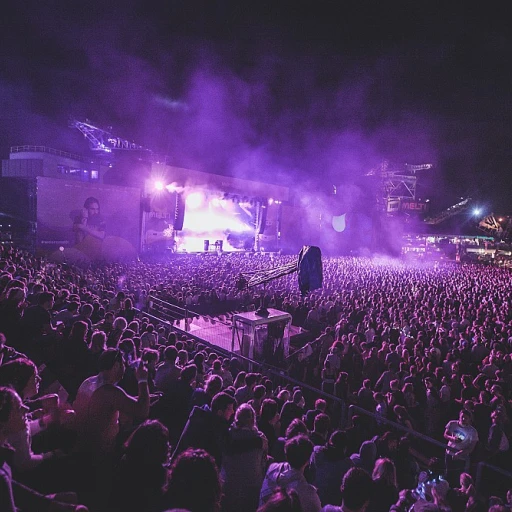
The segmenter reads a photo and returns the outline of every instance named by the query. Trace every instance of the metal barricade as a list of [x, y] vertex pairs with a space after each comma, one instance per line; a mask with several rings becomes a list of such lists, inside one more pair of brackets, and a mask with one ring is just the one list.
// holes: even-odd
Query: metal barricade
[[190, 321], [191, 313], [188, 309], [177, 306], [163, 300], [151, 294], [148, 298], [148, 303], [146, 311], [144, 313], [150, 316], [157, 321], [169, 325], [179, 324], [179, 322], [183, 322], [183, 328]]
[[[190, 327], [196, 318], [201, 317], [197, 313], [171, 305], [153, 296], [154, 302], [146, 313], [153, 321], [159, 322], [197, 342], [206, 346], [223, 357], [235, 357], [241, 362], [241, 369], [260, 373], [273, 381], [274, 389], [288, 387], [300, 387], [307, 403], [312, 405], [316, 399], [323, 398], [328, 402], [333, 422], [333, 428], [344, 428], [353, 423], [353, 419], [356, 415], [366, 419], [370, 427], [368, 431], [374, 432], [370, 436], [387, 431], [394, 432], [399, 437], [407, 435], [411, 443], [411, 453], [418, 463], [421, 469], [432, 469], [442, 472], [444, 468], [444, 456], [447, 449], [447, 444], [385, 418], [379, 417], [374, 413], [358, 406], [345, 403], [338, 397], [289, 376], [285, 370], [245, 357], [239, 354], [233, 354], [230, 350], [195, 335]], [[512, 473], [501, 468], [485, 462], [480, 462], [472, 466], [472, 473], [475, 477], [475, 487], [479, 496], [487, 498], [492, 495], [505, 496], [508, 489], [512, 489]]]
[[[512, 489], [512, 472], [485, 462], [481, 462], [477, 464], [475, 482], [476, 491], [478, 495], [489, 497], [490, 496], [498, 496], [502, 498], [505, 496], [508, 490]], [[511, 467], [510, 461], [511, 455], [508, 466]]]

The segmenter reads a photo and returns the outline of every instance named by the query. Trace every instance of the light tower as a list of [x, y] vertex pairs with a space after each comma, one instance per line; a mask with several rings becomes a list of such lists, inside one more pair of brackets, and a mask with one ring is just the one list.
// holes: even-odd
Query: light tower
[[377, 176], [381, 182], [377, 200], [378, 209], [382, 212], [391, 213], [398, 211], [401, 200], [416, 200], [417, 171], [432, 169], [433, 165], [429, 163], [416, 165], [408, 164], [392, 164], [387, 160], [383, 160], [381, 164], [369, 171], [365, 176]]

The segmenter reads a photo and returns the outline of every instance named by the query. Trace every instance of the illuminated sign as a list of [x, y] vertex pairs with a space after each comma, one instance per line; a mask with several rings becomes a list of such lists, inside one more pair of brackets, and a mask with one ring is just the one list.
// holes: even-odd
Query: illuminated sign
[[403, 211], [408, 211], [422, 213], [427, 213], [428, 209], [428, 203], [421, 201], [412, 201], [404, 200], [406, 201], [401, 201], [400, 206], [400, 210]]

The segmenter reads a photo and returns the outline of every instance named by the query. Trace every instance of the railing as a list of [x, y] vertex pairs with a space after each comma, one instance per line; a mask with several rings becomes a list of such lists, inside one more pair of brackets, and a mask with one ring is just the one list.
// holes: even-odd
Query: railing
[[509, 489], [512, 489], [512, 472], [504, 470], [503, 468], [484, 462], [477, 463], [475, 482], [475, 486], [478, 494], [485, 496], [497, 496], [504, 497]]
[[[391, 420], [379, 416], [361, 407], [348, 404], [338, 397], [289, 376], [286, 370], [236, 354], [204, 339], [194, 335], [188, 328], [187, 323], [192, 321], [199, 313], [175, 306], [151, 295], [154, 304], [144, 314], [157, 323], [162, 323], [168, 327], [206, 346], [212, 351], [224, 357], [235, 357], [242, 363], [242, 369], [259, 373], [271, 379], [274, 385], [274, 389], [288, 385], [300, 387], [307, 403], [312, 404], [317, 398], [323, 398], [328, 402], [334, 427], [339, 427], [343, 428], [352, 423], [354, 415], [365, 417], [367, 421], [368, 432], [381, 433], [387, 430], [402, 435], [407, 435], [411, 441], [411, 455], [415, 458], [422, 469], [430, 468], [432, 463], [437, 460], [436, 470], [442, 471], [444, 467], [444, 454], [448, 448], [447, 444], [432, 438], [422, 433], [405, 427]], [[475, 486], [478, 495], [486, 497], [493, 495], [504, 496], [508, 489], [512, 488], [512, 473], [501, 468], [485, 462], [480, 462], [472, 466], [472, 472], [475, 476]], [[157, 315], [163, 313], [163, 317]]]
[[175, 305], [169, 303], [154, 295], [148, 297], [148, 311], [154, 318], [164, 320], [170, 325], [182, 330], [188, 334], [192, 331], [200, 331], [201, 335], [200, 339], [208, 341], [215, 346], [220, 347], [226, 350], [230, 350], [232, 345], [232, 337], [231, 322], [224, 319], [239, 311], [241, 306], [239, 300], [228, 300], [213, 304], [195, 305], [193, 310]]
[[151, 315], [154, 318], [169, 324], [174, 325], [174, 322], [184, 320], [187, 324], [190, 320], [191, 315], [198, 315], [190, 311], [186, 308], [182, 308], [165, 301], [151, 294], [148, 298], [148, 306], [147, 313]]
[[22, 146], [12, 146], [10, 149], [10, 153], [33, 152], [45, 153], [68, 158], [75, 160], [82, 161], [89, 161], [84, 156], [51, 148], [44, 146], [39, 146], [26, 145]]

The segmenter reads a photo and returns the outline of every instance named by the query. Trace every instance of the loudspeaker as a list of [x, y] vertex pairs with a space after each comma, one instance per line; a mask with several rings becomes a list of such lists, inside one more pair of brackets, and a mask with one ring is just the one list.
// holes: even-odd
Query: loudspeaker
[[185, 212], [185, 201], [182, 193], [176, 193], [175, 213], [173, 226], [176, 231], [181, 231], [183, 228]]
[[266, 225], [267, 213], [267, 208], [266, 204], [261, 204], [259, 211], [257, 227], [257, 234], [264, 234], [265, 229]]
[[204, 240], [204, 245], [203, 243], [204, 251], [204, 252], [208, 252], [209, 250], [209, 240]]
[[298, 264], [298, 276], [299, 288], [303, 296], [307, 294], [308, 292], [322, 287], [323, 281], [323, 270], [321, 250], [315, 246], [304, 246], [299, 253]]

